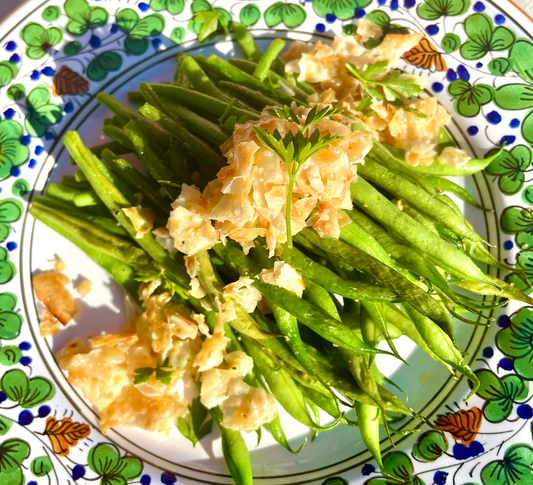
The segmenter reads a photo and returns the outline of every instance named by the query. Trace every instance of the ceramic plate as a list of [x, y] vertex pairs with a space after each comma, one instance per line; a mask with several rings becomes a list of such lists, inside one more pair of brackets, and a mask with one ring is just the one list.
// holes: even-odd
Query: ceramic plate
[[[118, 330], [124, 321], [124, 294], [83, 252], [28, 216], [28, 205], [48, 184], [73, 171], [61, 140], [66, 131], [78, 130], [89, 146], [102, 142], [101, 127], [106, 114], [94, 98], [101, 89], [121, 99], [141, 81], [172, 80], [178, 51], [230, 56], [236, 49], [231, 39], [219, 37], [200, 45], [196, 39], [199, 26], [192, 19], [194, 12], [215, 8], [229, 20], [237, 20], [250, 27], [263, 50], [272, 37], [327, 40], [334, 35], [354, 35], [358, 18], [367, 17], [387, 31], [403, 28], [427, 33], [424, 40], [404, 56], [403, 69], [426, 78], [428, 88], [453, 115], [452, 134], [467, 152], [480, 158], [506, 141], [506, 158], [467, 182], [467, 187], [491, 213], [464, 208], [477, 230], [493, 244], [494, 256], [522, 268], [530, 281], [513, 276], [510, 280], [526, 292], [533, 281], [533, 186], [529, 186], [532, 171], [533, 101], [533, 21], [509, 1], [431, 0], [315, 0], [311, 1], [185, 0], [30, 0], [0, 25], [0, 340], [0, 485], [48, 484], [98, 482], [104, 485], [173, 483], [232, 484], [224, 463], [216, 433], [194, 449], [176, 430], [166, 437], [131, 429], [116, 429], [103, 436], [98, 429], [98, 416], [57, 366], [53, 353], [76, 335], [95, 335], [104, 330]], [[457, 339], [482, 382], [479, 391], [467, 405], [462, 401], [469, 391], [465, 378], [457, 381], [407, 341], [397, 344], [410, 367], [387, 362], [386, 372], [410, 395], [409, 405], [443, 428], [445, 436], [428, 428], [410, 437], [397, 436], [395, 447], [383, 436], [382, 445], [387, 470], [409, 484], [533, 485], [532, 407], [529, 401], [533, 367], [533, 310], [512, 303], [495, 314], [491, 327], [456, 324]], [[289, 454], [265, 433], [259, 446], [255, 432], [247, 437], [257, 484], [384, 484], [356, 429], [344, 427], [320, 435], [298, 455]], [[55, 254], [66, 262], [71, 279], [89, 278], [96, 288], [81, 304], [80, 316], [54, 338], [43, 339], [38, 332], [38, 305], [33, 296], [31, 274], [48, 268]], [[282, 415], [291, 444], [297, 448], [308, 432]], [[408, 430], [420, 423], [403, 421], [397, 427]]]

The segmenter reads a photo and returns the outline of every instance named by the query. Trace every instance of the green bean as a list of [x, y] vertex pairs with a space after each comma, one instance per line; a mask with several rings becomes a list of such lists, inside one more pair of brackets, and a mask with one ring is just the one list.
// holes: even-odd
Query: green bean
[[402, 299], [395, 293], [385, 287], [366, 283], [346, 280], [342, 278], [332, 271], [305, 255], [295, 247], [289, 247], [285, 245], [281, 254], [279, 257], [284, 261], [296, 269], [304, 278], [322, 286], [331, 293], [339, 295], [343, 297], [356, 300], [379, 301], [398, 301]]
[[380, 449], [379, 430], [379, 422], [380, 411], [379, 407], [360, 403], [356, 403], [354, 408], [355, 408], [361, 436], [366, 447], [371, 453], [382, 471], [384, 468]]
[[392, 352], [396, 357], [407, 365], [407, 363], [399, 354], [396, 348], [390, 335], [384, 318], [383, 311], [383, 303], [365, 302], [361, 302], [362, 307], [379, 330], [384, 338], [388, 344]]
[[243, 100], [253, 108], [261, 110], [268, 106], [283, 107], [282, 103], [269, 96], [233, 82], [225, 81], [221, 81], [218, 86], [224, 91], [236, 98]]
[[49, 212], [43, 211], [42, 206], [34, 201], [30, 209], [30, 214], [38, 220], [45, 224], [53, 230], [73, 243], [78, 247], [101, 267], [109, 273], [114, 280], [124, 288], [133, 300], [140, 305], [138, 294], [140, 283], [136, 281], [137, 273], [133, 267], [97, 249], [86, 244], [73, 233], [68, 226], [63, 225], [63, 221], [56, 221], [53, 217], [49, 217]]
[[145, 100], [141, 93], [138, 91], [130, 91], [127, 93], [128, 101], [131, 103], [136, 105], [140, 105], [144, 104]]
[[223, 97], [221, 92], [206, 74], [194, 58], [194, 57], [190, 56], [184, 56], [181, 61], [181, 65], [182, 71], [189, 81], [193, 89], [199, 92], [204, 93], [210, 96], [218, 98]]
[[296, 236], [295, 241], [305, 238], [317, 246], [374, 279], [379, 283], [390, 288], [406, 300], [410, 302], [421, 312], [442, 326], [449, 335], [453, 335], [453, 330], [448, 316], [444, 309], [430, 296], [421, 289], [387, 266], [363, 252], [340, 241], [329, 238], [321, 238], [309, 228], [305, 228]]
[[128, 237], [127, 232], [117, 224], [116, 220], [110, 217], [111, 215], [105, 206], [102, 204], [105, 209], [105, 213], [100, 214], [89, 212], [86, 207], [82, 209], [74, 207], [67, 203], [45, 196], [36, 196], [33, 201], [38, 203], [67, 215], [86, 221], [97, 226], [106, 232], [117, 236]]
[[100, 91], [97, 95], [97, 100], [104, 106], [115, 113], [123, 117], [126, 121], [135, 120], [141, 127], [144, 133], [165, 149], [167, 149], [170, 145], [170, 136], [154, 122], [149, 120], [137, 112], [127, 107], [110, 95]]
[[352, 199], [369, 214], [382, 222], [386, 227], [416, 248], [418, 248], [430, 259], [448, 272], [458, 277], [488, 284], [493, 284], [492, 280], [479, 269], [466, 255], [426, 229], [407, 215], [402, 212], [367, 182], [360, 177], [351, 186]]
[[445, 366], [452, 374], [453, 372], [452, 367], [437, 356], [428, 346], [409, 317], [395, 305], [389, 304], [384, 304], [383, 309], [384, 315], [387, 322], [393, 322], [395, 326], [429, 356], [429, 357]]
[[123, 212], [121, 208], [130, 207], [130, 203], [124, 196], [99, 169], [96, 164], [97, 159], [92, 154], [83, 144], [77, 132], [69, 132], [64, 138], [64, 144], [70, 152], [100, 198], [106, 205], [118, 222], [155, 261], [166, 270], [168, 276], [184, 289], [188, 289], [190, 279], [183, 265], [179, 264], [155, 239], [150, 232], [136, 239], [137, 232], [131, 222]]
[[259, 120], [259, 113], [244, 110], [234, 106], [232, 108], [229, 103], [201, 93], [175, 85], [157, 84], [150, 84], [156, 94], [165, 100], [175, 102], [193, 109], [199, 109], [219, 117], [225, 114], [227, 109], [230, 109], [229, 114], [235, 116], [239, 119], [244, 116], [252, 120]]
[[50, 197], [60, 200], [73, 203], [77, 207], [81, 207], [94, 206], [100, 203], [99, 199], [95, 192], [91, 189], [87, 191], [80, 190], [73, 187], [51, 183], [47, 188], [46, 194]]
[[306, 405], [305, 398], [301, 390], [288, 373], [283, 367], [279, 366], [267, 356], [253, 340], [243, 335], [242, 340], [248, 352], [263, 375], [270, 389], [279, 403], [293, 418], [312, 429], [320, 429], [324, 430], [332, 428], [329, 426], [324, 427], [316, 424], [309, 415]]
[[170, 200], [165, 197], [161, 197], [160, 190], [160, 186], [154, 182], [151, 178], [145, 176], [125, 160], [114, 156], [111, 156], [107, 161], [118, 174], [128, 183], [133, 186], [147, 199], [154, 205], [164, 211], [168, 214], [170, 204]]
[[190, 88], [190, 84], [189, 81], [185, 75], [182, 68], [182, 63], [183, 59], [189, 56], [190, 54], [186, 52], [181, 52], [177, 54], [176, 58], [178, 66], [176, 70], [174, 75], [173, 84], [178, 85], [184, 88]]
[[421, 337], [434, 354], [470, 380], [472, 384], [472, 389], [465, 401], [475, 394], [479, 386], [479, 381], [476, 375], [472, 371], [465, 361], [460, 351], [454, 345], [447, 335], [433, 322], [419, 313], [408, 303], [404, 303], [403, 305], [407, 313], [419, 332]]
[[340, 231], [340, 240], [345, 242], [375, 258], [396, 271], [412, 282], [418, 285], [418, 281], [411, 275], [409, 271], [395, 263], [392, 259], [389, 254], [373, 236], [367, 232], [355, 222], [354, 222], [342, 227]]
[[228, 140], [227, 134], [217, 124], [213, 123], [185, 107], [173, 103], [171, 112], [178, 116], [178, 121], [185, 128], [193, 134], [202, 139], [210, 145], [218, 149], [218, 147]]
[[272, 435], [276, 441], [280, 444], [288, 451], [293, 454], [298, 454], [303, 448], [306, 443], [307, 439], [306, 437], [298, 449], [294, 450], [292, 449], [286, 438], [279, 416], [275, 416], [277, 417], [272, 420], [267, 425]]
[[293, 97], [283, 93], [276, 89], [262, 82], [214, 55], [211, 55], [206, 62], [210, 65], [215, 68], [225, 77], [232, 81], [271, 96], [285, 104], [291, 104], [292, 102], [296, 102], [301, 105], [305, 105], [307, 104]]
[[232, 477], [237, 485], [253, 485], [253, 478], [251, 462], [248, 450], [245, 442], [240, 432], [238, 431], [226, 428], [221, 424], [223, 418], [222, 413], [218, 407], [210, 408], [209, 412], [220, 430], [222, 441], [222, 450], [225, 461]]
[[185, 152], [203, 163], [199, 163], [199, 168], [207, 179], [205, 180], [213, 180], [216, 176], [217, 171], [226, 164], [225, 158], [215, 151], [202, 140], [191, 133], [173, 120], [166, 116], [154, 107], [146, 103], [140, 110], [142, 114], [159, 123], [173, 136], [177, 138]]
[[[117, 153], [122, 154], [130, 153], [131, 151], [130, 147], [113, 138], [113, 141], [104, 143], [96, 146], [90, 149], [92, 150], [96, 157], [100, 157], [102, 153], [105, 149], [109, 149]], [[109, 129], [114, 128], [121, 129], [113, 125], [109, 125]], [[105, 131], [106, 126], [104, 129], [104, 134], [106, 134]]]
[[447, 178], [434, 176], [430, 175], [425, 175], [426, 179], [430, 181], [436, 188], [440, 190], [452, 193], [459, 197], [474, 207], [487, 212], [493, 212], [493, 209], [488, 209], [484, 207], [476, 201], [472, 195], [464, 188], [455, 183]]
[[450, 281], [451, 284], [458, 287], [479, 295], [494, 296], [520, 301], [533, 306], [533, 299], [528, 296], [516, 287], [512, 286], [504, 281], [494, 277], [491, 277], [498, 286], [497, 288], [494, 284], [487, 284], [464, 280]]
[[223, 294], [224, 284], [216, 272], [211, 263], [208, 252], [204, 250], [197, 253], [196, 256], [198, 263], [198, 275], [201, 285], [214, 303], [218, 299], [222, 305], [229, 301], [233, 302], [237, 317], [228, 323], [242, 335], [246, 335], [251, 338], [258, 339], [267, 339], [273, 336], [261, 329], [251, 317], [250, 315], [243, 310], [238, 303], [232, 300], [228, 300]]
[[[152, 177], [156, 180], [169, 180], [171, 177], [168, 168], [157, 154], [153, 151], [149, 142], [142, 132], [140, 125], [138, 125], [136, 121], [132, 120], [123, 129], [135, 148], [137, 154]], [[171, 199], [174, 200], [178, 197], [179, 193], [175, 187], [169, 186], [164, 186], [164, 190]]]
[[233, 22], [232, 27], [233, 33], [243, 52], [246, 58], [251, 61], [257, 62], [261, 59], [262, 55], [253, 38], [246, 26], [241, 23]]
[[367, 157], [364, 164], [361, 164], [358, 168], [358, 173], [367, 180], [381, 187], [398, 198], [407, 200], [412, 206], [438, 223], [452, 231], [460, 237], [477, 241], [483, 241], [483, 239], [464, 222], [464, 218], [458, 216], [446, 205], [432, 197], [425, 191], [398, 174], [391, 171]]
[[[297, 83], [293, 83], [288, 79], [280, 74], [271, 70], [267, 72], [268, 80], [274, 85], [283, 86], [285, 91], [294, 93], [293, 96], [297, 99], [303, 102], [307, 102], [308, 93], [298, 87]], [[243, 59], [235, 58], [230, 58], [228, 62], [234, 66], [240, 69], [248, 74], [253, 75], [257, 66], [256, 62], [251, 62]], [[280, 60], [279, 56], [276, 62]]]
[[272, 64], [277, 58], [287, 43], [282, 39], [278, 38], [271, 42], [269, 46], [259, 61], [254, 71], [253, 76], [260, 81], [264, 81], [270, 68]]
[[513, 272], [517, 272], [517, 270], [513, 268], [502, 263], [495, 258], [484, 245], [478, 242], [474, 242], [467, 240], [463, 240], [459, 242], [459, 247], [469, 256], [473, 259], [482, 263], [501, 269], [505, 271]]
[[114, 143], [111, 143], [112, 146], [107, 147], [99, 152], [99, 154], [94, 154], [97, 156], [102, 156], [102, 153], [107, 149], [116, 154], [120, 155], [134, 151], [134, 148], [129, 139], [124, 132], [122, 128], [117, 127], [113, 125], [108, 125], [103, 128], [103, 133], [114, 141]]

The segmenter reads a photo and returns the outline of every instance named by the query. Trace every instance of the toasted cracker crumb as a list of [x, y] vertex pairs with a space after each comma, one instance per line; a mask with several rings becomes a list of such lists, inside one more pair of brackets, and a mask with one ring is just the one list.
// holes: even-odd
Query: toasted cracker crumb
[[50, 337], [57, 335], [61, 328], [61, 324], [53, 315], [49, 310], [45, 309], [41, 313], [40, 318], [39, 329], [41, 337], [45, 338]]
[[48, 261], [55, 269], [56, 271], [61, 272], [65, 271], [67, 268], [67, 266], [63, 260], [56, 255], [55, 254], [54, 259]]
[[76, 290], [80, 296], [81, 298], [85, 298], [92, 290], [93, 286], [92, 282], [86, 279], [84, 279], [76, 288]]

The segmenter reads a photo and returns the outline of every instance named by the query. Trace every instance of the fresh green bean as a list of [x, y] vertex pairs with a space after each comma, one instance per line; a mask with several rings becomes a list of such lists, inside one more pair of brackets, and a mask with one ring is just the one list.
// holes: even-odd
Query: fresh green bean
[[390, 230], [405, 240], [414, 247], [419, 249], [435, 263], [448, 272], [462, 278], [489, 284], [493, 284], [492, 280], [479, 269], [466, 255], [426, 229], [407, 215], [402, 212], [367, 182], [360, 177], [351, 186], [352, 200], [366, 212], [379, 220]]
[[133, 300], [140, 305], [138, 295], [138, 291], [140, 283], [136, 281], [137, 273], [133, 267], [97, 249], [86, 244], [75, 235], [69, 228], [64, 226], [62, 221], [57, 221], [49, 217], [49, 213], [42, 211], [42, 207], [34, 201], [30, 209], [30, 214], [38, 220], [45, 224], [53, 230], [73, 243], [92, 259], [101, 267], [109, 273], [114, 280], [124, 288]]
[[131, 103], [136, 105], [140, 105], [144, 104], [145, 100], [141, 93], [138, 91], [130, 91], [127, 93], [128, 101]]
[[380, 301], [400, 301], [401, 299], [397, 294], [385, 287], [362, 282], [350, 281], [342, 278], [332, 271], [305, 255], [295, 247], [289, 247], [285, 245], [281, 254], [279, 257], [284, 261], [296, 269], [304, 278], [322, 286], [331, 293], [339, 295], [343, 297], [355, 300]]
[[214, 97], [219, 98], [223, 97], [221, 92], [203, 70], [194, 58], [193, 56], [184, 56], [181, 60], [181, 67], [182, 71], [189, 81], [194, 90], [208, 95]]
[[[270, 70], [267, 74], [268, 79], [273, 85], [282, 86], [282, 89], [302, 102], [307, 102], [308, 93], [304, 90], [298, 87], [297, 83], [290, 82], [291, 80], [280, 74]], [[257, 66], [256, 62], [251, 62], [243, 59], [235, 58], [230, 58], [228, 62], [234, 66], [240, 69], [248, 74], [253, 75]], [[280, 60], [279, 56], [276, 62]]]
[[205, 176], [207, 180], [213, 180], [216, 176], [217, 172], [226, 164], [226, 160], [202, 140], [191, 133], [173, 120], [163, 114], [156, 108], [146, 103], [140, 110], [142, 114], [159, 123], [173, 136], [177, 138], [185, 152], [199, 161], [199, 168]]
[[322, 430], [331, 429], [332, 425], [324, 427], [316, 424], [309, 415], [306, 405], [305, 397], [301, 390], [284, 368], [278, 365], [268, 357], [254, 341], [246, 336], [242, 336], [242, 340], [248, 352], [263, 375], [270, 389], [279, 403], [293, 418], [312, 429], [320, 429]]
[[[149, 120], [137, 112], [127, 107], [110, 95], [100, 91], [97, 95], [97, 100], [108, 109], [124, 118], [127, 122], [134, 119], [141, 127], [144, 133], [165, 149], [167, 149], [170, 145], [170, 136], [154, 122]], [[116, 152], [120, 154], [118, 150], [112, 150]]]
[[269, 96], [233, 82], [225, 81], [221, 81], [218, 86], [224, 91], [228, 93], [233, 97], [243, 100], [253, 108], [261, 110], [266, 106], [283, 107], [282, 103]]
[[458, 216], [446, 205], [432, 197], [424, 190], [407, 180], [400, 174], [394, 173], [378, 163], [374, 162], [371, 158], [367, 157], [364, 164], [361, 164], [358, 168], [358, 173], [367, 180], [381, 187], [395, 196], [400, 199], [404, 199], [415, 208], [435, 221], [452, 231], [460, 237], [476, 241], [483, 241], [483, 239], [465, 223], [463, 218]]
[[452, 280], [449, 282], [453, 285], [479, 295], [494, 296], [510, 299], [526, 303], [533, 306], [533, 298], [529, 297], [516, 287], [512, 286], [504, 281], [497, 278], [491, 277], [494, 281], [497, 287], [493, 284], [487, 284], [464, 280]]
[[[137, 154], [152, 177], [156, 180], [167, 180], [171, 179], [168, 168], [157, 154], [153, 151], [149, 142], [145, 136], [144, 136], [140, 126], [136, 121], [132, 120], [123, 129], [135, 148]], [[164, 190], [171, 199], [174, 200], [178, 197], [179, 193], [174, 186], [164, 186]]]
[[248, 450], [245, 442], [240, 432], [238, 431], [226, 428], [222, 424], [222, 413], [218, 407], [208, 410], [220, 430], [222, 441], [222, 450], [225, 461], [232, 477], [237, 485], [253, 485], [253, 478], [251, 462]]
[[283, 93], [273, 87], [261, 82], [248, 74], [214, 55], [211, 55], [207, 61], [208, 64], [219, 71], [222, 75], [230, 80], [273, 97], [285, 104], [289, 105], [293, 102], [302, 105], [306, 105], [306, 103], [298, 100], [293, 97]]
[[190, 88], [190, 84], [189, 81], [185, 75], [182, 68], [182, 60], [191, 54], [185, 52], [181, 52], [177, 54], [176, 59], [178, 65], [174, 75], [173, 84], [178, 85], [184, 88]]
[[71, 203], [77, 207], [83, 207], [99, 205], [100, 201], [97, 195], [92, 189], [85, 191], [61, 184], [51, 183], [47, 188], [46, 194], [50, 197], [63, 201]]
[[300, 446], [294, 451], [288, 442], [283, 429], [279, 416], [276, 416], [273, 420], [267, 423], [268, 428], [275, 440], [280, 444], [288, 451], [293, 454], [298, 454], [303, 448], [306, 443], [307, 439], [306, 437]]
[[251, 61], [257, 62], [261, 59], [262, 55], [253, 38], [249, 31], [243, 23], [233, 22], [232, 27], [233, 33], [243, 52], [246, 58]]
[[134, 151], [134, 148], [129, 139], [124, 132], [123, 129], [113, 125], [109, 125], [103, 127], [103, 133], [114, 141], [113, 146], [107, 147], [99, 152], [99, 154], [94, 154], [97, 156], [102, 156], [102, 153], [107, 149], [116, 154], [120, 155]]
[[448, 316], [444, 309], [429, 295], [401, 275], [379, 261], [363, 252], [340, 241], [329, 238], [321, 238], [309, 228], [305, 228], [296, 236], [295, 241], [305, 238], [317, 246], [374, 279], [379, 283], [390, 288], [406, 300], [410, 302], [421, 312], [442, 326], [449, 335], [453, 335], [453, 330]]
[[[198, 276], [202, 286], [211, 299], [213, 303], [217, 300], [222, 304], [229, 301], [224, 295], [223, 290], [224, 284], [211, 263], [208, 252], [204, 250], [197, 253], [196, 256], [198, 263]], [[242, 310], [239, 304], [234, 301], [233, 302], [237, 317], [228, 323], [242, 335], [255, 339], [267, 339], [273, 336], [265, 331], [260, 328], [249, 314]]]
[[167, 275], [173, 279], [175, 283], [187, 290], [190, 279], [183, 265], [179, 264], [155, 239], [151, 233], [144, 234], [141, 238], [136, 238], [137, 232], [131, 222], [123, 212], [122, 208], [131, 206], [129, 202], [97, 167], [95, 158], [92, 154], [83, 144], [77, 132], [69, 132], [64, 138], [64, 143], [78, 165], [82, 170], [95, 191], [119, 223], [159, 265], [165, 268]]
[[258, 62], [258, 63], [254, 71], [253, 76], [260, 81], [264, 81], [272, 64], [277, 58], [287, 43], [282, 39], [278, 38], [273, 41], [269, 46]]
[[192, 90], [183, 88], [175, 85], [157, 84], [150, 84], [156, 94], [166, 100], [175, 102], [193, 109], [199, 109], [219, 117], [225, 114], [229, 107], [229, 114], [235, 116], [239, 119], [244, 116], [252, 120], [259, 120], [259, 114], [255, 112], [247, 111], [234, 106], [230, 106], [230, 103], [212, 97]]
[[408, 303], [404, 303], [403, 306], [412, 321], [416, 327], [421, 337], [434, 354], [470, 380], [472, 384], [472, 389], [465, 401], [475, 394], [479, 386], [479, 381], [477, 377], [466, 363], [460, 351], [454, 345], [448, 336], [433, 322], [419, 313]]
[[483, 206], [477, 202], [471, 194], [464, 188], [452, 181], [447, 178], [429, 175], [426, 175], [425, 178], [431, 182], [435, 187], [441, 191], [444, 191], [452, 193], [459, 197], [474, 207], [487, 212], [493, 212], [493, 209], [488, 209]]
[[379, 435], [380, 411], [380, 407], [360, 403], [356, 403], [354, 408], [355, 408], [361, 436], [366, 447], [371, 453], [382, 471], [384, 468], [381, 453]]

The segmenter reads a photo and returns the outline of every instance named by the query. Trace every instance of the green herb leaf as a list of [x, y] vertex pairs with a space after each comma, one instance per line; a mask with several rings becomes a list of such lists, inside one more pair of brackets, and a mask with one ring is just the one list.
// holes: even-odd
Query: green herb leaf
[[200, 397], [196, 397], [192, 401], [191, 405], [189, 407], [189, 413], [186, 418], [180, 417], [177, 424], [178, 429], [184, 437], [190, 440], [194, 447], [202, 438], [211, 433], [213, 425], [213, 419], [205, 420], [208, 414], [207, 409], [201, 404]]
[[172, 377], [176, 371], [176, 369], [163, 368], [158, 366], [157, 368], [149, 367], [139, 368], [134, 370], [135, 375], [133, 380], [133, 384], [137, 385], [148, 381], [155, 371], [156, 379], [166, 385], [170, 385]]
[[177, 369], [165, 369], [157, 366], [156, 371], [156, 379], [167, 386], [171, 384], [172, 377], [175, 373]]
[[222, 13], [216, 10], [206, 10], [195, 13], [193, 20], [201, 25], [198, 35], [198, 41], [202, 42], [213, 33], [217, 31], [219, 22], [222, 26], [226, 34], [229, 33], [227, 21]]
[[[367, 94], [373, 98], [381, 100], [385, 98], [390, 102], [419, 95], [422, 91], [422, 87], [416, 83], [414, 78], [401, 78], [401, 71], [397, 70], [392, 71], [381, 80], [376, 79], [387, 72], [388, 61], [380, 61], [370, 65], [362, 73], [352, 64], [348, 63], [345, 65], [349, 75], [357, 79], [362, 83]], [[377, 88], [379, 87], [383, 92], [382, 94]]]
[[135, 374], [133, 381], [133, 385], [137, 385], [148, 381], [155, 370], [155, 369], [151, 367], [148, 367], [144, 368], [139, 368], [134, 370]]

